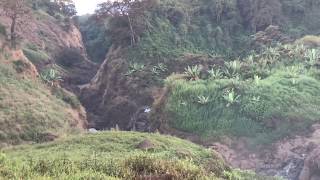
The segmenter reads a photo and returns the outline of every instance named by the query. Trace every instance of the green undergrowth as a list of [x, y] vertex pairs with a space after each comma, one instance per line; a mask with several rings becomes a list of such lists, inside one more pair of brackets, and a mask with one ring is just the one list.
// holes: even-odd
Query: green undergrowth
[[[31, 146], [22, 146], [4, 150], [0, 157], [0, 177], [5, 178], [17, 179], [21, 178], [26, 179], [125, 179], [153, 178], [166, 177], [170, 179], [240, 179], [259, 179], [259, 177], [249, 172], [234, 171], [227, 167], [223, 162], [214, 152], [184, 140], [173, 137], [156, 134], [145, 134], [141, 133], [112, 131], [88, 135], [82, 135], [59, 140], [51, 143]], [[153, 148], [146, 150], [139, 149], [138, 145], [146, 139], [153, 144]]]
[[[169, 116], [169, 124], [178, 129], [203, 136], [218, 137], [222, 135], [235, 136], [244, 136], [254, 138], [254, 143], [263, 144], [267, 144], [284, 137], [289, 136], [298, 132], [306, 132], [309, 126], [320, 121], [320, 93], [319, 95], [320, 81], [318, 75], [319, 71], [314, 65], [320, 56], [319, 50], [303, 50], [285, 46], [285, 53], [289, 51], [290, 57], [282, 51], [282, 47], [273, 49], [271, 54], [278, 57], [269, 57], [267, 52], [257, 55], [249, 57], [242, 61], [232, 61], [233, 67], [227, 64], [222, 67], [213, 67], [212, 74], [206, 79], [195, 80], [199, 77], [193, 77], [195, 81], [183, 79], [168, 78], [167, 85], [171, 90], [166, 107], [166, 112]], [[192, 74], [192, 68], [190, 76], [196, 76], [196, 73]], [[197, 68], [193, 68], [195, 72]]]
[[32, 49], [26, 48], [22, 50], [24, 51], [23, 52], [26, 57], [34, 64], [38, 65], [39, 64], [45, 64], [49, 62], [50, 58], [45, 52], [35, 49]]
[[47, 86], [37, 79], [29, 79], [20, 77], [14, 69], [8, 64], [0, 63], [0, 139], [0, 147], [10, 144], [17, 144], [28, 141], [33, 142], [40, 142], [45, 140], [47, 135], [53, 134], [60, 135], [67, 133], [71, 129], [71, 125], [74, 121], [67, 110], [72, 108], [69, 105], [52, 95]]
[[[147, 12], [145, 20], [147, 24], [147, 31], [143, 34], [139, 43], [129, 51], [129, 59], [134, 62], [141, 61], [145, 63], [153, 63], [176, 58], [186, 53], [198, 53], [214, 55], [219, 54], [230, 56], [239, 55], [249, 48], [249, 40], [248, 35], [250, 34], [241, 23], [236, 17], [239, 12], [236, 7], [236, 4], [233, 0], [225, 4], [222, 10], [229, 11], [231, 12], [222, 12], [221, 19], [216, 19], [214, 11], [219, 2], [197, 1], [178, 1], [164, 0], [149, 12]], [[231, 17], [225, 17], [229, 15]]]

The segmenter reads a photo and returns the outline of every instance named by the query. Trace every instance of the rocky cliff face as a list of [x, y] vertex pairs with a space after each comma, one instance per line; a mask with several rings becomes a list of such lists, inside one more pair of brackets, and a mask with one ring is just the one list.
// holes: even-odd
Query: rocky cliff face
[[120, 48], [111, 48], [105, 60], [100, 67], [97, 73], [90, 83], [81, 88], [81, 99], [89, 114], [88, 113], [91, 125], [99, 129], [104, 128], [116, 127], [117, 125], [122, 129], [126, 129], [133, 114], [142, 106], [146, 106], [151, 105], [153, 101], [152, 94], [152, 88], [145, 81], [148, 77], [141, 74], [141, 78], [125, 76], [128, 68], [128, 63], [123, 56], [124, 51]]

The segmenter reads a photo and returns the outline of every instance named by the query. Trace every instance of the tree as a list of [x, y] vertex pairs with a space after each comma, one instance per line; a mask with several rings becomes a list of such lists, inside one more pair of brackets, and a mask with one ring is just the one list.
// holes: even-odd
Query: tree
[[2, 0], [0, 3], [1, 8], [2, 6], [2, 10], [1, 15], [3, 15], [9, 18], [10, 18], [11, 22], [10, 31], [10, 39], [12, 48], [16, 48], [16, 37], [17, 39], [16, 29], [17, 25], [22, 25], [20, 24], [24, 22], [20, 20], [22, 19], [22, 17], [27, 15], [29, 11], [29, 9], [26, 4], [25, 0]]
[[73, 0], [54, 0], [54, 3], [58, 5], [59, 7], [59, 9], [64, 15], [69, 16], [73, 16], [77, 14], [76, 8], [74, 3]]
[[137, 42], [139, 37], [144, 31], [146, 27], [146, 20], [145, 15], [146, 11], [153, 7], [157, 1], [155, 0], [118, 0], [114, 1], [109, 1], [99, 4], [97, 9], [96, 14], [98, 18], [102, 18], [109, 17], [111, 22], [110, 24], [114, 26], [112, 30], [116, 32], [119, 36], [126, 37], [126, 34], [128, 34], [130, 39], [130, 44], [133, 45]]
[[238, 6], [240, 10], [241, 14], [244, 19], [244, 21], [247, 25], [251, 27], [252, 31], [255, 32], [266, 29], [269, 25], [275, 25], [280, 24], [281, 17], [282, 13], [282, 5], [279, 0], [238, 0]]
[[44, 6], [48, 7], [48, 9], [47, 11], [49, 15], [54, 16], [57, 12], [66, 16], [71, 17], [77, 14], [76, 8], [74, 3], [73, 0], [35, 0], [38, 6]]

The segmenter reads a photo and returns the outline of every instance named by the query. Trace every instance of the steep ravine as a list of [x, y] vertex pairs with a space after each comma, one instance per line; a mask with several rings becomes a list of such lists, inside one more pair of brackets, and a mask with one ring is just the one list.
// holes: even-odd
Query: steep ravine
[[125, 52], [122, 48], [111, 48], [108, 53], [105, 60], [101, 65], [94, 78], [87, 84], [80, 86], [80, 98], [88, 113], [89, 121], [92, 127], [99, 129], [106, 129], [113, 128], [117, 126], [123, 130], [128, 130], [128, 126], [132, 117], [137, 111], [137, 110], [143, 106], [149, 106], [153, 104], [152, 89], [144, 82], [146, 78], [132, 78], [125, 75], [128, 68], [128, 64], [121, 54]]
[[[136, 116], [141, 107], [150, 106], [155, 103], [155, 107], [161, 107], [155, 100], [160, 101], [165, 97], [159, 98], [164, 92], [155, 87], [148, 86], [148, 84], [140, 85], [145, 79], [141, 77], [132, 78], [125, 75], [128, 65], [123, 56], [124, 49], [112, 47], [107, 55], [105, 60], [101, 65], [95, 76], [90, 83], [80, 86], [81, 91], [80, 98], [87, 109], [88, 116], [92, 127], [99, 129], [107, 129], [117, 127], [123, 130], [128, 130], [128, 126]], [[251, 170], [261, 174], [272, 176], [279, 176], [289, 180], [308, 180], [310, 179], [317, 180], [319, 169], [313, 162], [310, 162], [310, 157], [317, 158], [320, 144], [320, 125], [316, 124], [312, 128], [309, 133], [281, 140], [266, 147], [253, 147], [247, 138], [231, 139], [227, 138], [219, 142], [202, 141], [193, 134], [181, 133], [173, 129], [159, 130], [162, 132], [180, 137], [210, 147], [221, 154], [226, 161], [233, 167], [247, 170]], [[162, 113], [156, 109], [152, 109], [154, 113]]]

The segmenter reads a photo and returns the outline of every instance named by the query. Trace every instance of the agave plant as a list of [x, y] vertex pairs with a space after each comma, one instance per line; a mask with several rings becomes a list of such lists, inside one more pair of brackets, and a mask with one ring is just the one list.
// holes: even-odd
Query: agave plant
[[126, 75], [130, 75], [137, 72], [142, 71], [144, 69], [145, 65], [137, 63], [130, 63], [129, 65], [129, 69], [127, 73], [126, 74]]
[[210, 76], [211, 79], [219, 79], [223, 78], [223, 74], [221, 70], [219, 69], [213, 70], [215, 69], [212, 69], [208, 70], [208, 72]]
[[268, 59], [273, 61], [278, 59], [281, 55], [279, 51], [275, 48], [270, 47], [268, 48], [263, 52], [263, 56]]
[[303, 74], [305, 73], [305, 69], [304, 67], [300, 65], [298, 65], [289, 67], [286, 68], [288, 73], [289, 73], [288, 78], [290, 78], [293, 85], [296, 85], [298, 82], [299, 75]]
[[320, 51], [315, 49], [309, 49], [311, 50], [307, 50], [305, 53], [305, 57], [308, 61], [309, 65], [314, 66], [317, 62], [320, 57]]
[[235, 61], [225, 62], [225, 65], [227, 68], [237, 72], [239, 72], [241, 68], [243, 65], [243, 63], [238, 60], [233, 60]]
[[60, 82], [63, 81], [62, 77], [60, 76], [59, 75], [57, 71], [55, 69], [51, 68], [49, 69], [48, 69], [44, 71], [40, 74], [41, 79], [45, 82], [51, 86], [55, 86], [56, 85]]
[[245, 60], [247, 63], [252, 65], [253, 63], [254, 65], [255, 56], [254, 55], [250, 55], [246, 57]]
[[225, 100], [227, 104], [226, 103], [226, 107], [229, 107], [234, 104], [240, 102], [240, 95], [237, 95], [235, 91], [234, 90], [234, 89], [230, 90], [227, 90], [225, 94], [223, 95], [223, 99]]
[[235, 61], [225, 62], [226, 69], [225, 67], [224, 71], [225, 75], [230, 78], [236, 77], [239, 76], [240, 71], [242, 66], [243, 66], [243, 63], [238, 60], [233, 60]]
[[294, 55], [300, 57], [301, 55], [302, 57], [305, 51], [306, 51], [306, 47], [303, 45], [296, 45], [293, 49], [293, 51], [292, 51]]
[[261, 98], [260, 96], [253, 96], [251, 100], [255, 102], [260, 102]]
[[166, 65], [162, 63], [158, 63], [157, 65], [153, 66], [153, 68], [151, 70], [152, 73], [156, 75], [161, 75], [159, 74], [164, 73], [168, 70]]
[[198, 80], [200, 76], [201, 68], [197, 65], [190, 67], [189, 65], [186, 69], [185, 67], [185, 73], [188, 77], [189, 79], [193, 81]]
[[254, 80], [255, 84], [259, 85], [261, 80], [261, 77], [257, 76], [259, 75], [254, 75]]
[[210, 101], [210, 97], [209, 96], [205, 96], [201, 95], [203, 96], [198, 96], [198, 101], [197, 102], [202, 105], [208, 104]]
[[286, 67], [286, 70], [289, 74], [289, 78], [295, 78], [300, 77], [298, 76], [305, 73], [305, 71], [304, 67], [300, 65], [295, 65], [297, 66]]

